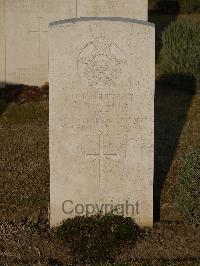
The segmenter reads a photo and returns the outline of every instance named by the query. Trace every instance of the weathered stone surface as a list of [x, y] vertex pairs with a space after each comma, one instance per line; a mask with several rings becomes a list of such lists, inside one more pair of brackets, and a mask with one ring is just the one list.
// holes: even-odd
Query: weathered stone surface
[[[81, 214], [92, 213], [93, 207], [97, 213], [100, 208], [105, 212], [115, 208], [117, 204], [123, 204], [117, 206], [117, 212], [134, 218], [142, 226], [152, 226], [153, 218], [153, 172], [154, 150], [154, 100], [155, 32], [152, 24], [133, 20], [117, 19], [108, 19], [81, 19], [52, 24], [50, 28], [49, 38], [50, 66], [50, 139], [51, 189], [50, 212], [51, 227], [57, 225], [61, 220]], [[105, 204], [110, 204], [106, 208]]]
[[4, 8], [5, 10], [4, 4], [4, 0], [0, 0], [0, 88], [4, 87], [5, 85], [5, 23]]
[[6, 0], [6, 9], [5, 13], [6, 19], [6, 82], [15, 84], [41, 85], [48, 80], [48, 26], [49, 22], [61, 19], [75, 17], [76, 15], [76, 4], [75, 0], [31, 0]]
[[129, 18], [147, 21], [148, 19], [148, 0], [78, 0], [77, 5], [77, 16], [80, 17], [120, 17]]

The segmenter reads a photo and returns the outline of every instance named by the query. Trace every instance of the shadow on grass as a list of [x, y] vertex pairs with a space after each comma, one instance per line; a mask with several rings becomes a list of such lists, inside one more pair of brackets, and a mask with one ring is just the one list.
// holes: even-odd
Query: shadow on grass
[[2, 86], [5, 85], [4, 83], [0, 82], [0, 87], [1, 87], [0, 91], [0, 116], [5, 112], [10, 102], [15, 101], [20, 91], [21, 85], [17, 85], [13, 84], [7, 85], [5, 88], [3, 87]]
[[173, 90], [185, 92], [190, 94], [195, 94], [198, 92], [197, 87], [197, 83], [196, 79], [193, 75], [185, 73], [175, 73], [177, 74], [171, 73], [173, 74], [165, 74], [160, 77], [159, 80], [156, 81], [156, 83], [158, 87], [167, 88], [173, 89]]
[[153, 11], [153, 10], [149, 12], [149, 21], [155, 24], [156, 38], [156, 62], [157, 62], [159, 57], [160, 51], [162, 47], [162, 33], [168, 26], [169, 25], [174, 21], [176, 21], [177, 17], [177, 14], [164, 14], [157, 11]]
[[[157, 221], [160, 219], [160, 202], [162, 190], [169, 170], [173, 161], [176, 150], [181, 133], [187, 119], [187, 114], [191, 104], [194, 94], [196, 90], [196, 80], [192, 77], [188, 75], [178, 74], [177, 75], [173, 74], [174, 75], [165, 75], [160, 78], [156, 83], [155, 106], [155, 156], [154, 160], [155, 164], [154, 175], [154, 220]], [[182, 83], [182, 89], [180, 88]]]
[[6, 111], [8, 104], [3, 98], [2, 100], [0, 96], [0, 116]]
[[[0, 116], [5, 112], [9, 104], [9, 103], [13, 102], [22, 104], [25, 103], [31, 103], [29, 102], [48, 100], [49, 94], [49, 88], [48, 83], [45, 83], [44, 85], [40, 87], [36, 86], [30, 86], [22, 84], [7, 84], [5, 88], [1, 88], [0, 91]], [[1, 87], [2, 83], [0, 83]]]

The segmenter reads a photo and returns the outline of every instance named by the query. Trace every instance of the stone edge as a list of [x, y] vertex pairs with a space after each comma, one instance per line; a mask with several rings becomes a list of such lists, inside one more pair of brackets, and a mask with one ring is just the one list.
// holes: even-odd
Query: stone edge
[[154, 28], [155, 28], [155, 24], [152, 23], [147, 21], [140, 20], [128, 18], [118, 17], [81, 17], [79, 18], [75, 18], [67, 19], [56, 21], [49, 23], [49, 27], [59, 26], [59, 25], [71, 23], [75, 24], [75, 23], [79, 22], [96, 21], [118, 21], [131, 23], [140, 24], [153, 27]]

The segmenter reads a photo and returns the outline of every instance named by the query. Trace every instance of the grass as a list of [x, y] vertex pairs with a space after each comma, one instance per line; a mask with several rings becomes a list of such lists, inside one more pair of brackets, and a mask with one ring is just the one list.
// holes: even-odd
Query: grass
[[13, 214], [19, 215], [20, 211], [23, 216], [26, 212], [30, 215], [36, 212], [46, 210], [48, 205], [49, 197], [49, 170], [48, 147], [48, 103], [42, 102], [44, 103], [31, 103], [22, 105], [16, 104], [10, 104], [0, 118], [0, 148], [1, 152], [0, 165], [1, 190], [3, 191], [0, 196], [0, 201], [1, 215], [4, 216], [13, 218]]
[[[196, 144], [200, 130], [199, 116], [200, 117], [199, 97], [197, 94], [194, 98], [191, 93], [182, 93], [176, 90], [176, 88], [170, 88], [168, 84], [164, 87], [161, 87], [162, 85], [157, 84], [157, 93], [155, 99], [155, 181], [156, 179], [155, 194], [156, 200], [161, 200], [161, 219], [176, 219], [176, 213], [173, 211], [174, 201], [178, 194], [178, 190], [179, 185], [176, 178], [179, 167], [182, 154], [186, 153], [190, 147]], [[150, 14], [149, 20], [156, 24], [156, 76], [158, 81], [162, 75], [162, 71], [160, 67], [160, 52], [162, 45], [161, 38], [163, 30], [173, 21], [178, 20], [182, 20], [189, 17], [192, 21], [200, 21], [200, 16], [195, 14], [189, 15], [170, 15]], [[189, 92], [192, 88], [188, 88]]]
[[200, 16], [199, 14], [183, 15], [185, 14], [177, 15], [165, 15], [157, 14], [153, 13], [153, 14], [150, 13], [149, 17], [149, 21], [155, 24], [156, 34], [156, 76], [158, 77], [162, 74], [159, 63], [159, 58], [160, 52], [162, 45], [161, 37], [164, 30], [171, 22], [178, 20], [182, 20], [186, 18], [189, 18], [195, 22], [199, 22], [200, 20]]
[[190, 222], [194, 224], [200, 224], [200, 191], [199, 187], [200, 183], [200, 145], [197, 146], [192, 148], [191, 149], [187, 154], [186, 154], [182, 157], [180, 171], [178, 175], [178, 179], [180, 184], [180, 193], [177, 202], [177, 210], [181, 213], [185, 220]]
[[[0, 104], [0, 111], [1, 109], [3, 114], [0, 117], [0, 122], [1, 124], [10, 123], [18, 123], [22, 124], [34, 122], [40, 122], [47, 121], [48, 119], [48, 104], [45, 105], [43, 102], [39, 103], [38, 102], [36, 103], [34, 102], [26, 104], [12, 103], [8, 105], [3, 101], [1, 99]], [[5, 113], [2, 111], [6, 109], [7, 107], [7, 111]]]
[[[182, 94], [182, 97], [178, 97], [179, 92], [176, 96], [169, 95], [165, 97], [165, 103], [160, 99], [158, 105], [163, 105], [158, 109], [162, 110], [160, 118], [161, 119], [160, 124], [157, 129], [158, 145], [159, 152], [166, 156], [166, 158], [171, 158], [171, 165], [168, 166], [168, 170], [166, 174], [164, 185], [162, 191], [162, 206], [170, 206], [174, 205], [175, 200], [178, 195], [179, 187], [177, 177], [180, 170], [183, 153], [184, 154], [188, 153], [191, 147], [196, 145], [199, 141], [200, 123], [200, 95], [196, 95], [195, 97], [191, 97], [190, 95]], [[161, 171], [165, 166], [166, 162], [162, 161], [162, 158], [160, 158], [160, 163], [158, 163], [158, 173], [162, 175]], [[170, 105], [170, 110], [166, 107]], [[168, 149], [172, 149], [169, 152]], [[168, 132], [168, 134], [164, 133]]]

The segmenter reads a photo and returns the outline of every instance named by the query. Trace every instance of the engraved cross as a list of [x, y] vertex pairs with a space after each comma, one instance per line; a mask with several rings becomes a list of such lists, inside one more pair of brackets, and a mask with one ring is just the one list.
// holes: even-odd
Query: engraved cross
[[32, 33], [37, 33], [38, 35], [38, 50], [39, 48], [38, 53], [38, 57], [40, 57], [41, 53], [41, 37], [42, 33], [46, 33], [49, 31], [42, 30], [42, 21], [43, 17], [38, 17], [38, 29], [34, 30], [29, 30], [29, 34]]
[[109, 156], [117, 156], [117, 154], [113, 153], [104, 153], [101, 148], [102, 144], [101, 137], [101, 135], [99, 135], [98, 146], [98, 152], [96, 153], [89, 153], [85, 155], [88, 156], [97, 156], [98, 158], [98, 169], [99, 183], [99, 187], [100, 189], [101, 175], [101, 161], [102, 157]]

